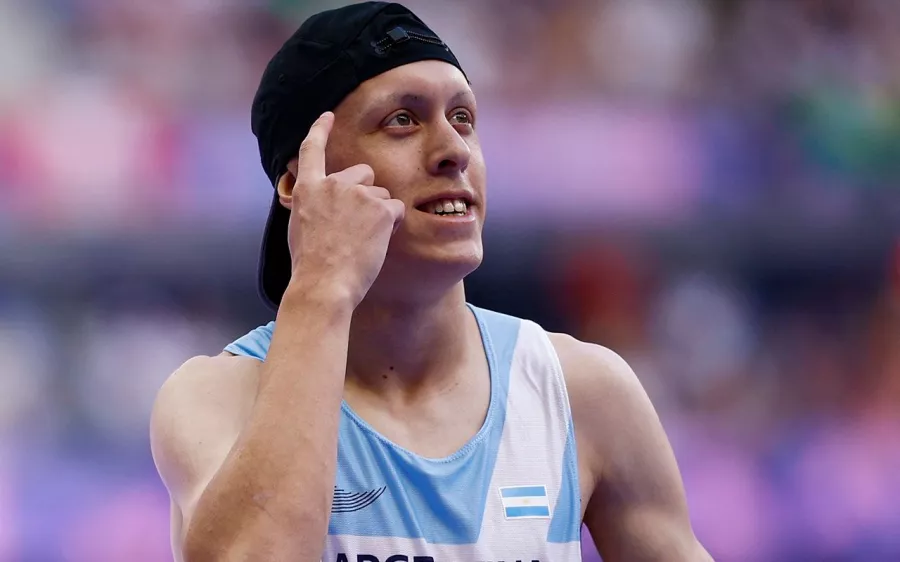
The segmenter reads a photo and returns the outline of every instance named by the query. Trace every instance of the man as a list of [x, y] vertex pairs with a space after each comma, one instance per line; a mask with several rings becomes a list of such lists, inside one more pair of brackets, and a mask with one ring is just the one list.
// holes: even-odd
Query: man
[[371, 2], [322, 13], [308, 20], [269, 63], [253, 106], [253, 123], [265, 169], [277, 189], [262, 251], [261, 292], [277, 310], [276, 321], [243, 336], [219, 356], [192, 358], [173, 374], [160, 391], [150, 424], [154, 458], [172, 499], [172, 539], [177, 559], [189, 562], [254, 560], [351, 562], [580, 561], [580, 527], [585, 521], [605, 561], [697, 562], [711, 560], [693, 535], [673, 454], [651, 404], [628, 365], [610, 350], [544, 331], [533, 323], [466, 305], [462, 281], [482, 260], [481, 230], [485, 215], [485, 166], [478, 140], [476, 100], [455, 56], [427, 26], [401, 5]]

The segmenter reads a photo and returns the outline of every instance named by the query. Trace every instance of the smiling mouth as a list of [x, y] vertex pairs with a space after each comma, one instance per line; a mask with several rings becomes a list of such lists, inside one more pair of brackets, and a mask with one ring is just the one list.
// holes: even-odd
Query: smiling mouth
[[439, 216], [464, 216], [469, 213], [470, 205], [465, 199], [459, 198], [449, 198], [432, 201], [416, 207], [420, 211]]

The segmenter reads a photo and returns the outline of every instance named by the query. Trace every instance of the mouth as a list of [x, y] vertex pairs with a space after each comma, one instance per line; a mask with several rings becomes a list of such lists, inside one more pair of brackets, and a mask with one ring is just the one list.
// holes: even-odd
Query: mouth
[[471, 201], [465, 197], [447, 197], [432, 200], [419, 205], [414, 208], [420, 211], [437, 216], [446, 217], [463, 217], [469, 215], [473, 205]]

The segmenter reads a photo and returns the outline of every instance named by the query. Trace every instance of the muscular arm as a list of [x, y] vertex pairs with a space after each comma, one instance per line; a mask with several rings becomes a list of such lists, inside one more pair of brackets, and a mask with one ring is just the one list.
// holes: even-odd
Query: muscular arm
[[[247, 376], [246, 367], [234, 367], [245, 358], [199, 358], [187, 363], [164, 386], [157, 399], [151, 424], [152, 450], [162, 478], [168, 487], [182, 527], [172, 531], [177, 553], [186, 562], [254, 560], [281, 561], [319, 561], [323, 549], [332, 497], [337, 452], [337, 433], [352, 311], [327, 301], [286, 294], [265, 363], [254, 367], [258, 377]], [[229, 374], [243, 382], [228, 381]]]
[[633, 371], [618, 355], [603, 347], [583, 343], [566, 336], [554, 336], [554, 344], [558, 350], [569, 387], [580, 455], [585, 455], [595, 477], [593, 491], [585, 511], [585, 522], [605, 562], [712, 562], [711, 558], [695, 537], [691, 526], [682, 482], [673, 452], [653, 406]]

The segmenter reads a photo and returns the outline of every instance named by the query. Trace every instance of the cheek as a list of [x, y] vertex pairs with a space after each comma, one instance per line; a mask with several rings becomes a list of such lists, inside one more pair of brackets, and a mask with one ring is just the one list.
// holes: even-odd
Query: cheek
[[376, 184], [389, 190], [394, 198], [404, 199], [411, 195], [410, 191], [421, 185], [426, 174], [424, 168], [421, 164], [421, 159], [411, 147], [404, 147], [399, 145], [388, 147], [382, 150], [375, 150], [367, 151], [370, 159], [367, 163], [372, 167], [375, 173]]
[[481, 192], [485, 191], [486, 183], [486, 166], [483, 158], [480, 152], [477, 155], [473, 154], [467, 169], [467, 175], [473, 188]]
[[386, 188], [390, 193], [393, 198], [400, 199], [406, 201], [415, 195], [414, 191], [417, 185], [421, 185], [421, 181], [417, 179], [422, 177], [414, 168], [383, 164], [379, 166], [374, 166], [376, 185]]

